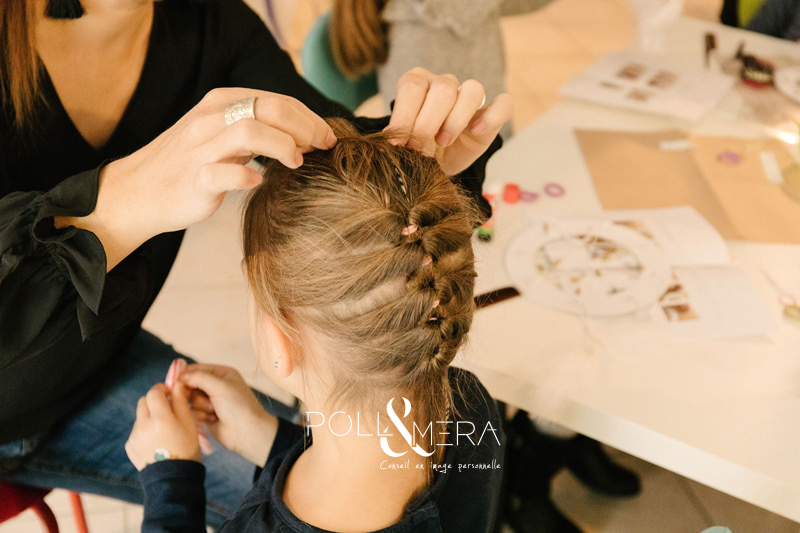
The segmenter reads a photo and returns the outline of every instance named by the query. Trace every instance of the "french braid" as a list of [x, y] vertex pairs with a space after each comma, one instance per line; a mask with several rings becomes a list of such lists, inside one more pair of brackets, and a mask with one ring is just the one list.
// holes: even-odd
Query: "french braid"
[[306, 153], [304, 165], [294, 171], [272, 161], [266, 166], [264, 183], [251, 193], [244, 214], [244, 252], [249, 281], [257, 305], [287, 334], [299, 340], [301, 332], [311, 333], [336, 361], [339, 371], [333, 377], [338, 401], [379, 407], [389, 393], [399, 391], [412, 397], [415, 418], [423, 428], [429, 423], [444, 420], [453, 405], [447, 370], [469, 330], [473, 315], [474, 261], [470, 237], [478, 215], [472, 203], [430, 157], [390, 143], [388, 134], [359, 135], [345, 120], [329, 120], [339, 140], [333, 150]]

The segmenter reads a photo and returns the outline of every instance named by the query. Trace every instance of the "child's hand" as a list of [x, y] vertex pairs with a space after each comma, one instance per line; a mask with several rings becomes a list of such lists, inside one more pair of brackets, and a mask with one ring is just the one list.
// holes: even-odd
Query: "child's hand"
[[250, 388], [239, 373], [234, 369], [226, 366], [203, 364], [194, 364], [189, 366], [180, 374], [179, 381], [193, 390], [191, 396], [192, 408], [197, 420], [204, 423], [216, 440], [226, 447], [238, 453], [259, 466], [264, 466], [277, 430], [277, 419], [266, 413]]
[[176, 383], [171, 395], [172, 406], [167, 398], [166, 390], [164, 384], [158, 384], [152, 387], [145, 397], [141, 397], [137, 405], [137, 416], [130, 436], [125, 446], [129, 458], [138, 471], [156, 461], [156, 454], [163, 455], [164, 449], [168, 452], [169, 458], [191, 460], [202, 462], [196, 427], [187, 399], [188, 391], [181, 383]]

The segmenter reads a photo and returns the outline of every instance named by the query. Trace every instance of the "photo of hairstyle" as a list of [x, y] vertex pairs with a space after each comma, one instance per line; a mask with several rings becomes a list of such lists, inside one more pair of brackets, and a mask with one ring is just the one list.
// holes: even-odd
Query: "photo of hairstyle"
[[[390, 394], [410, 395], [413, 419], [423, 428], [431, 421], [446, 420], [453, 405], [447, 370], [471, 326], [473, 316], [474, 260], [470, 237], [479, 215], [471, 200], [441, 170], [434, 159], [412, 150], [390, 144], [391, 133], [360, 135], [349, 122], [328, 120], [339, 140], [332, 150], [307, 153], [303, 167], [291, 170], [276, 162], [266, 164], [264, 182], [250, 194], [244, 211], [243, 240], [247, 278], [258, 312], [268, 315], [285, 334], [303, 348], [297, 358], [310, 357], [304, 339], [311, 338], [336, 362], [331, 390], [336, 390], [337, 409], [347, 404], [378, 409]], [[430, 451], [430, 441], [419, 443]]]

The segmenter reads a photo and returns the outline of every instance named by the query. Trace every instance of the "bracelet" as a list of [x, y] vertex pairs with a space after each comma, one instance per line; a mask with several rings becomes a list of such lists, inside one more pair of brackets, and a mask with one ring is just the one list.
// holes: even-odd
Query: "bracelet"
[[154, 462], [159, 462], [168, 460], [172, 459], [171, 453], [167, 449], [163, 448], [159, 448], [155, 450], [154, 457]]

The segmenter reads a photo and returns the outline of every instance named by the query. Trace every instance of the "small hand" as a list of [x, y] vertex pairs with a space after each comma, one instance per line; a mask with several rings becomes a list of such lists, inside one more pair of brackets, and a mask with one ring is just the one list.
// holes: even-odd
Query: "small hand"
[[187, 399], [188, 391], [182, 384], [177, 383], [171, 394], [172, 406], [167, 398], [166, 390], [164, 384], [158, 384], [152, 387], [145, 397], [141, 397], [137, 405], [137, 416], [130, 436], [125, 446], [129, 459], [139, 471], [155, 460], [156, 450], [164, 449], [169, 451], [171, 459], [184, 459], [202, 462], [196, 427]]
[[508, 94], [500, 94], [488, 106], [483, 106], [485, 93], [482, 84], [474, 80], [467, 80], [459, 86], [457, 79], [451, 75], [435, 75], [422, 68], [418, 67], [409, 71], [400, 78], [397, 85], [397, 95], [390, 122], [386, 129], [395, 130], [401, 134], [397, 139], [398, 143], [436, 157], [447, 174], [452, 175], [465, 170], [486, 150], [498, 133], [503, 124], [512, 116], [513, 102]]
[[226, 366], [202, 364], [188, 365], [178, 380], [193, 390], [190, 397], [193, 411], [199, 421], [203, 422], [218, 442], [258, 465], [263, 466], [266, 460], [277, 430], [277, 420], [263, 409], [253, 392], [236, 370]]

